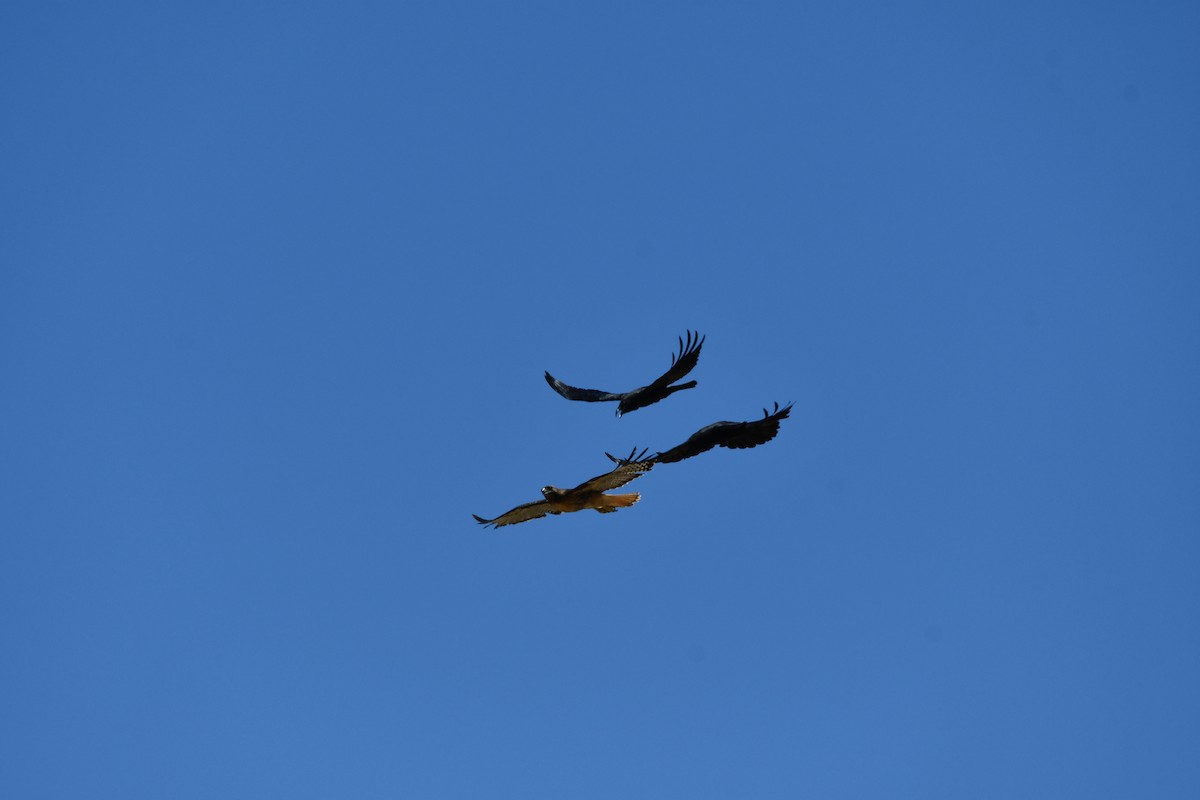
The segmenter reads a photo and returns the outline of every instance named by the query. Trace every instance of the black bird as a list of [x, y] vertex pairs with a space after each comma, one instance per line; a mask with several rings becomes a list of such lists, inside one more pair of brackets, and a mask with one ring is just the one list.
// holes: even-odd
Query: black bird
[[696, 366], [704, 340], [698, 333], [694, 334], [689, 329], [686, 342], [679, 336], [679, 354], [672, 354], [672, 365], [664, 374], [648, 385], [623, 393], [616, 393], [573, 387], [555, 378], [547, 371], [545, 375], [546, 381], [555, 391], [568, 400], [592, 402], [619, 401], [616, 412], [618, 416], [660, 401], [674, 392], [695, 387], [698, 383], [694, 380], [681, 384], [671, 385], [685, 376]]
[[[773, 412], [763, 409], [764, 419], [742, 422], [719, 421], [701, 428], [683, 443], [664, 452], [660, 452], [645, 461], [660, 463], [677, 462], [700, 454], [718, 446], [734, 449], [752, 448], [770, 441], [777, 435], [781, 420], [788, 418], [792, 404], [788, 404], [781, 409], [776, 401]], [[605, 453], [611, 460], [619, 464], [626, 464], [636, 460], [633, 452], [628, 460]]]

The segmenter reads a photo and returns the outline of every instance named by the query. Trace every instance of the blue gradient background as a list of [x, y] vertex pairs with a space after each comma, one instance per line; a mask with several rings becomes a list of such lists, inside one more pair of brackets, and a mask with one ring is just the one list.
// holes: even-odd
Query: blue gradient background
[[[1200, 9], [1192, 3], [818, 4], [786, 3], [284, 3], [173, 5], [12, 2], [0, 8], [0, 635], [0, 795], [13, 798], [434, 797], [1196, 798], [1200, 791]], [[797, 403], [776, 441], [750, 452], [714, 451], [639, 479], [642, 503], [612, 516], [586, 512], [488, 532], [471, 521], [536, 498], [541, 484], [573, 485], [608, 468], [602, 451], [670, 447], [710, 421], [751, 419], [774, 400]], [[694, 389], [626, 417], [554, 396], [541, 371], [584, 386], [627, 390], [661, 373], [686, 327], [708, 334]]]

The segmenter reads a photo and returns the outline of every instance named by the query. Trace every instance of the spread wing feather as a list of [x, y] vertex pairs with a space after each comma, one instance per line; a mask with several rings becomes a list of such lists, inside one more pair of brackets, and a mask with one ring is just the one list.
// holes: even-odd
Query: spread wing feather
[[773, 413], [764, 409], [764, 419], [745, 422], [720, 421], [702, 428], [681, 444], [657, 455], [654, 460], [664, 463], [671, 463], [695, 456], [718, 446], [734, 449], [752, 448], [770, 441], [777, 435], [781, 420], [789, 416], [791, 404], [781, 408], [776, 402]]
[[578, 388], [567, 384], [559, 380], [546, 371], [545, 378], [548, 384], [559, 394], [565, 398], [571, 400], [591, 402], [610, 401], [618, 401], [624, 398], [625, 394], [605, 392], [600, 390]]
[[622, 486], [634, 480], [652, 469], [654, 460], [631, 460], [624, 463], [620, 463], [612, 471], [590, 479], [571, 490], [572, 492], [587, 491], [604, 491]]
[[[775, 402], [773, 412], [764, 411], [764, 419], [745, 422], [720, 421], [701, 428], [683, 443], [667, 451], [658, 453], [647, 460], [659, 463], [670, 463], [689, 458], [719, 446], [735, 449], [751, 448], [768, 442], [777, 435], [781, 420], [789, 418], [791, 403], [781, 408]], [[635, 457], [636, 447], [628, 458], [621, 458], [605, 453], [608, 458], [619, 465], [629, 464], [643, 459], [645, 451]]]
[[683, 337], [679, 337], [679, 355], [672, 354], [672, 365], [665, 373], [654, 381], [650, 386], [661, 388], [674, 383], [684, 377], [696, 366], [705, 337], [688, 330], [686, 344]]
[[522, 522], [543, 517], [549, 514], [556, 514], [561, 513], [552, 509], [549, 503], [544, 500], [540, 500], [518, 506], [493, 519], [485, 519], [473, 514], [472, 516], [482, 525], [497, 528], [503, 526]]

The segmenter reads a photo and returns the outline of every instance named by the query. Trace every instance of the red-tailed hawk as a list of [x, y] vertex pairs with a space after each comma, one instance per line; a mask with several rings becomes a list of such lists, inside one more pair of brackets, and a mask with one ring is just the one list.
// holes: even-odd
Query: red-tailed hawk
[[[658, 453], [645, 461], [660, 463], [677, 462], [697, 455], [718, 446], [734, 449], [752, 448], [770, 441], [777, 435], [781, 420], [788, 418], [792, 404], [788, 404], [781, 409], [776, 401], [773, 412], [763, 409], [764, 419], [742, 422], [719, 421], [702, 428], [691, 436], [683, 443], [667, 451]], [[641, 463], [641, 458], [621, 459], [606, 453], [609, 458], [618, 464]]]
[[591, 389], [582, 389], [568, 385], [555, 378], [547, 371], [544, 376], [548, 384], [563, 397], [569, 400], [592, 402], [618, 401], [616, 416], [656, 403], [677, 391], [694, 388], [697, 384], [695, 380], [677, 385], [671, 385], [685, 376], [696, 366], [704, 338], [688, 330], [686, 343], [679, 336], [679, 354], [672, 354], [672, 365], [664, 374], [648, 385], [623, 393], [614, 393]]
[[620, 508], [631, 506], [641, 498], [638, 493], [609, 495], [603, 491], [622, 486], [636, 479], [654, 467], [651, 460], [642, 460], [631, 453], [631, 457], [609, 472], [591, 479], [571, 489], [562, 489], [552, 486], [542, 486], [543, 499], [521, 505], [493, 519], [485, 519], [476, 515], [472, 515], [481, 525], [497, 527], [514, 524], [548, 515], [567, 513], [592, 508], [601, 513], [611, 513]]

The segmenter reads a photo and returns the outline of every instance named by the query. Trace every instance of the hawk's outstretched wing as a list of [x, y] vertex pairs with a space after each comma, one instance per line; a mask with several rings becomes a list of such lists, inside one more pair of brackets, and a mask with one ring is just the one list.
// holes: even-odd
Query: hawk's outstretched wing
[[648, 385], [621, 393], [575, 387], [565, 383], [545, 371], [545, 380], [555, 391], [566, 399], [589, 402], [619, 401], [617, 416], [659, 401], [677, 391], [694, 387], [697, 383], [693, 381], [675, 386], [670, 385], [686, 376], [696, 365], [705, 338], [688, 330], [686, 343], [683, 337], [679, 337], [679, 353], [672, 355], [672, 365], [666, 372]]
[[568, 491], [573, 492], [583, 492], [604, 491], [622, 486], [634, 480], [652, 469], [654, 460], [643, 460], [631, 459], [617, 465], [614, 470], [593, 478]]
[[[683, 443], [669, 450], [657, 454], [648, 460], [660, 463], [677, 462], [697, 455], [718, 446], [734, 449], [752, 448], [770, 441], [777, 435], [781, 420], [789, 418], [791, 403], [781, 408], [775, 402], [773, 412], [763, 409], [764, 419], [744, 422], [720, 421], [701, 428]], [[629, 464], [633, 460], [618, 458], [606, 453], [611, 460], [618, 464]]]
[[473, 514], [472, 516], [482, 525], [496, 528], [543, 517], [549, 514], [557, 514], [561, 512], [552, 509], [547, 501], [541, 500], [520, 505], [493, 519], [488, 520]]

